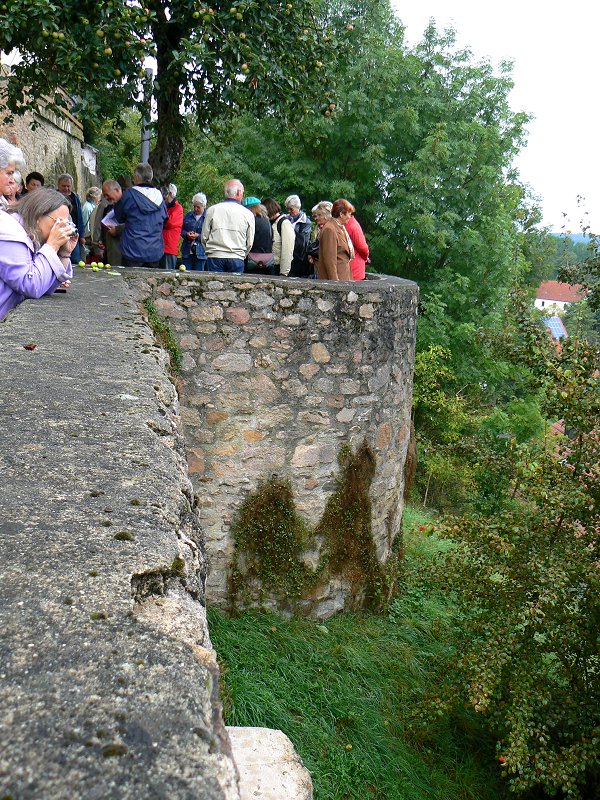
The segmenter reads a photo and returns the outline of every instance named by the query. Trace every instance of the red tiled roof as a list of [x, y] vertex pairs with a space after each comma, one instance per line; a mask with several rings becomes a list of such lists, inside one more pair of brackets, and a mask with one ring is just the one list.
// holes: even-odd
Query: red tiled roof
[[563, 283], [555, 281], [546, 281], [541, 284], [536, 293], [536, 299], [558, 302], [565, 302], [570, 303], [577, 302], [583, 299], [584, 290], [582, 286]]

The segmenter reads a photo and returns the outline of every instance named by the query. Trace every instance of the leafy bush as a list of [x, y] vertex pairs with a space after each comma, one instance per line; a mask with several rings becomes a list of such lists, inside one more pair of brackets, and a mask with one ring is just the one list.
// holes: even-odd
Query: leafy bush
[[449, 520], [441, 532], [456, 543], [430, 570], [431, 583], [448, 587], [455, 599], [460, 625], [456, 632], [456, 656], [440, 666], [440, 684], [417, 714], [419, 721], [444, 718], [445, 714], [464, 705], [486, 716], [498, 739], [497, 757], [513, 791], [519, 794], [538, 789], [565, 798], [594, 798], [600, 781], [600, 573], [600, 394], [597, 352], [580, 340], [567, 340], [559, 350], [549, 345], [540, 329], [522, 315], [506, 346], [515, 358], [530, 365], [532, 382], [543, 394], [542, 410], [548, 417], [561, 420], [567, 435], [506, 448], [501, 460], [506, 501], [495, 515], [471, 514]]

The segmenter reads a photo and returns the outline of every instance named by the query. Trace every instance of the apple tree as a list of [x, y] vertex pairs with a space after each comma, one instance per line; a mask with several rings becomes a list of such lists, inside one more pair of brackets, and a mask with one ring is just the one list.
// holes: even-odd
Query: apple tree
[[334, 62], [340, 42], [329, 34], [320, 0], [160, 0], [108, 0], [102, 4], [86, 0], [13, 0], [0, 6], [0, 48], [6, 52], [16, 49], [21, 56], [4, 82], [7, 107], [13, 114], [38, 107], [40, 95], [47, 97], [51, 108], [65, 107], [70, 102], [61, 89], [76, 99], [73, 111], [90, 124], [115, 118], [123, 108], [145, 109], [142, 88], [145, 57], [155, 58], [156, 74], [152, 89], [152, 106], [156, 116], [156, 144], [150, 159], [158, 179], [164, 182], [176, 172], [181, 159], [186, 121], [191, 118], [204, 130], [242, 110], [251, 110], [257, 117], [274, 116], [283, 121], [307, 115], [328, 94], [328, 66]]

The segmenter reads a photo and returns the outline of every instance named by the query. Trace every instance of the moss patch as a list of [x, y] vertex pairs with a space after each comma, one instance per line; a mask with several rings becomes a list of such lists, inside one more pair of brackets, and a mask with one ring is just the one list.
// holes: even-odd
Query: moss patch
[[[388, 597], [390, 580], [386, 571], [378, 561], [372, 536], [370, 490], [375, 471], [375, 458], [366, 440], [354, 454], [348, 444], [341, 445], [339, 455], [340, 473], [335, 490], [328, 501], [323, 515], [315, 530], [311, 531], [296, 509], [290, 484], [274, 476], [271, 481], [262, 483], [245, 500], [231, 527], [234, 544], [233, 568], [230, 583], [231, 606], [255, 604], [258, 592], [261, 601], [268, 596], [280, 604], [284, 600], [287, 609], [297, 610], [298, 604], [293, 601], [305, 600], [302, 606], [306, 613], [314, 604], [314, 590], [322, 581], [338, 575], [350, 583], [353, 608], [381, 609]], [[314, 572], [303, 562], [303, 554], [314, 548], [317, 541], [321, 543], [320, 564]]]
[[367, 607], [373, 610], [381, 607], [387, 595], [387, 578], [384, 570], [378, 561], [372, 535], [371, 517], [372, 513], [369, 491], [375, 472], [375, 456], [365, 440], [354, 454], [348, 446], [341, 446], [339, 457], [341, 472], [336, 489], [329, 499], [315, 534], [323, 539], [323, 557], [326, 561], [328, 574], [346, 578], [351, 584], [355, 607]]
[[143, 304], [148, 316], [148, 322], [158, 343], [169, 353], [170, 370], [173, 375], [178, 375], [180, 371], [182, 363], [182, 353], [178, 342], [173, 333], [168, 323], [160, 318], [151, 299], [146, 299]]
[[247, 578], [258, 580], [262, 589], [280, 601], [301, 597], [310, 574], [300, 557], [308, 545], [309, 533], [306, 524], [296, 510], [290, 483], [274, 478], [270, 481], [259, 484], [258, 488], [245, 499], [232, 525], [232, 533], [235, 545], [232, 574], [230, 584], [230, 593], [233, 606], [241, 599], [242, 588], [247, 586]]

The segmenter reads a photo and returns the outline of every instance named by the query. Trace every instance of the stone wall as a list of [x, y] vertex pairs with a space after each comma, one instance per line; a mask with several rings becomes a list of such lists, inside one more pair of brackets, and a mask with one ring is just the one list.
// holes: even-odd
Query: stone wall
[[[418, 288], [411, 282], [385, 277], [352, 284], [291, 279], [207, 274], [125, 271], [139, 301], [151, 296], [159, 315], [170, 324], [184, 355], [178, 386], [189, 471], [197, 496], [210, 564], [206, 597], [215, 604], [226, 605], [234, 544], [230, 532], [231, 523], [247, 494], [274, 475], [291, 482], [297, 509], [314, 529], [339, 478], [339, 451], [348, 444], [355, 452], [365, 440], [375, 456], [375, 475], [371, 486], [372, 534], [378, 560], [384, 564], [400, 529], [403, 504], [403, 468], [409, 437]], [[332, 581], [321, 589], [313, 612], [322, 617], [344, 608], [351, 600], [347, 581]]]
[[[0, 81], [0, 136], [18, 143], [25, 155], [26, 165], [23, 177], [31, 171], [38, 171], [45, 175], [47, 186], [53, 186], [58, 175], [65, 172], [73, 175], [75, 182], [75, 190], [82, 198], [90, 186], [99, 184], [100, 177], [97, 171], [94, 149], [84, 144], [83, 128], [81, 122], [67, 111], [59, 115], [47, 109], [42, 98], [36, 113], [27, 112], [10, 123], [4, 123], [5, 116]], [[3, 66], [2, 73], [6, 73], [7, 67]]]
[[119, 277], [79, 270], [69, 292], [23, 302], [0, 323], [0, 403], [4, 413], [0, 434], [0, 563], [2, 567], [0, 586], [0, 797], [31, 800], [168, 798], [172, 800], [239, 800], [236, 771], [218, 697], [218, 670], [207, 627], [203, 588], [206, 569], [202, 534], [188, 477], [176, 393], [164, 367], [165, 358]]

